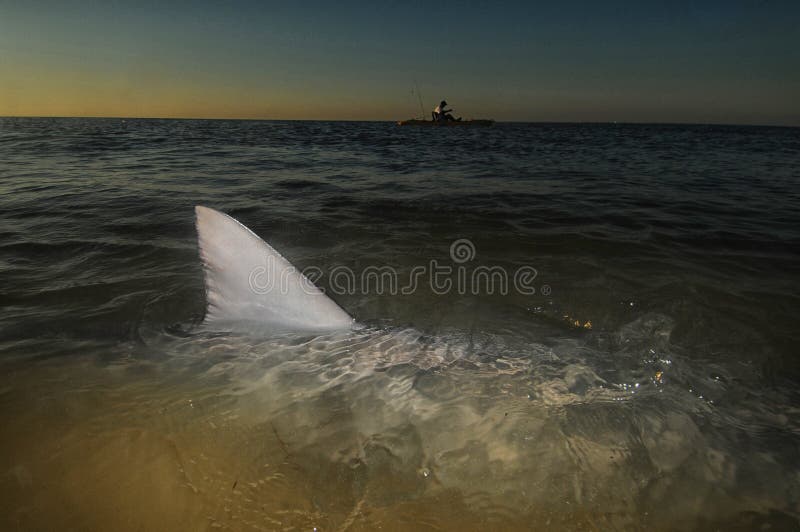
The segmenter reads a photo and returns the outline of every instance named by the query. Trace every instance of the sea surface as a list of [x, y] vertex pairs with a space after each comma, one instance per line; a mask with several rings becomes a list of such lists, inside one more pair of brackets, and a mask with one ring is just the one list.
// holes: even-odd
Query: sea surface
[[[392, 123], [2, 118], [0, 130], [0, 530], [797, 530], [800, 525], [800, 128], [595, 124], [499, 124], [491, 128], [401, 128]], [[310, 276], [360, 324], [354, 331], [322, 334], [238, 332], [205, 324], [204, 273], [197, 251], [194, 206], [210, 206], [239, 220]]]

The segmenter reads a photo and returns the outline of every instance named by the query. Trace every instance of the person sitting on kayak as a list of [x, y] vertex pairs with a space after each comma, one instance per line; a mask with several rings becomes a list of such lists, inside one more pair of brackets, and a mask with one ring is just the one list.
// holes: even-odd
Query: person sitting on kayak
[[434, 110], [432, 114], [433, 121], [452, 121], [461, 120], [461, 118], [456, 119], [450, 113], [453, 111], [450, 109], [446, 109], [447, 102], [443, 100]]

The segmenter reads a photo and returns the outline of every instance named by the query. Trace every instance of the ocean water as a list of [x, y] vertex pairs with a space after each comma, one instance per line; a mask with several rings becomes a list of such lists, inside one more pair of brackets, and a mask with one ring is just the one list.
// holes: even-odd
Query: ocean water
[[[7, 530], [676, 530], [796, 530], [800, 525], [800, 359], [797, 355], [800, 265], [800, 128], [595, 124], [498, 124], [492, 128], [402, 128], [386, 123], [0, 118], [0, 528]], [[356, 331], [321, 334], [237, 332], [204, 326], [205, 294], [194, 224], [194, 205], [214, 207], [240, 220], [311, 277], [362, 325]]]

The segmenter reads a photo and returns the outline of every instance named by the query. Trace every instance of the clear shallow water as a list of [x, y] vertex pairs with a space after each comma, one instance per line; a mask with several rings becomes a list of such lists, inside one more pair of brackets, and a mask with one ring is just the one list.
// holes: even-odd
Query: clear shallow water
[[[486, 130], [406, 129], [383, 123], [2, 119], [0, 123], [0, 415], [5, 430], [0, 445], [0, 486], [3, 528], [170, 529], [513, 529], [723, 529], [798, 526], [800, 401], [797, 348], [800, 129], [781, 128], [599, 125], [502, 125]], [[218, 208], [242, 221], [298, 266], [361, 271], [370, 266], [392, 266], [405, 280], [414, 267], [435, 260], [451, 265], [450, 244], [468, 238], [476, 253], [464, 266], [535, 267], [535, 294], [435, 293], [426, 285], [407, 295], [358, 290], [334, 298], [366, 328], [349, 334], [260, 336], [204, 330], [203, 276], [197, 257], [192, 209], [196, 203]]]

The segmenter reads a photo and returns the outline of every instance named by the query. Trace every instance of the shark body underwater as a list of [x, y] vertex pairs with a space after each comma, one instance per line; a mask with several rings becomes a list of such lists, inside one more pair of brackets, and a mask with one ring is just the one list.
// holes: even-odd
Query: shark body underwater
[[[360, 326], [349, 314], [301, 274], [286, 258], [238, 221], [213, 209], [198, 206], [195, 213], [199, 252], [204, 268], [206, 311], [201, 329], [239, 333], [210, 341], [226, 353], [220, 371], [236, 383], [236, 396], [281, 435], [281, 447], [301, 471], [328, 471], [321, 478], [305, 479], [323, 497], [331, 477], [352, 479], [353, 484], [337, 488], [359, 492], [353, 512], [457, 496], [471, 511], [494, 514], [487, 523], [526, 527], [530, 517], [566, 524], [611, 517], [615, 527], [641, 523], [641, 507], [648, 508], [649, 515], [679, 522], [681, 516], [658, 508], [666, 491], [677, 500], [695, 500], [680, 478], [663, 477], [665, 472], [704, 467], [710, 456], [695, 451], [706, 444], [689, 412], [698, 409], [696, 397], [682, 388], [667, 388], [658, 363], [676, 370], [669, 341], [672, 322], [667, 316], [645, 315], [610, 334], [589, 337], [596, 332], [555, 335], [543, 340], [521, 329], [496, 331], [448, 330], [426, 335], [412, 328]], [[708, 483], [729, 482], [725, 472], [713, 470]], [[642, 359], [642, 353], [657, 353], [660, 358]], [[615, 361], [609, 362], [608, 349], [614, 349]], [[693, 518], [690, 504], [684, 517]]]

